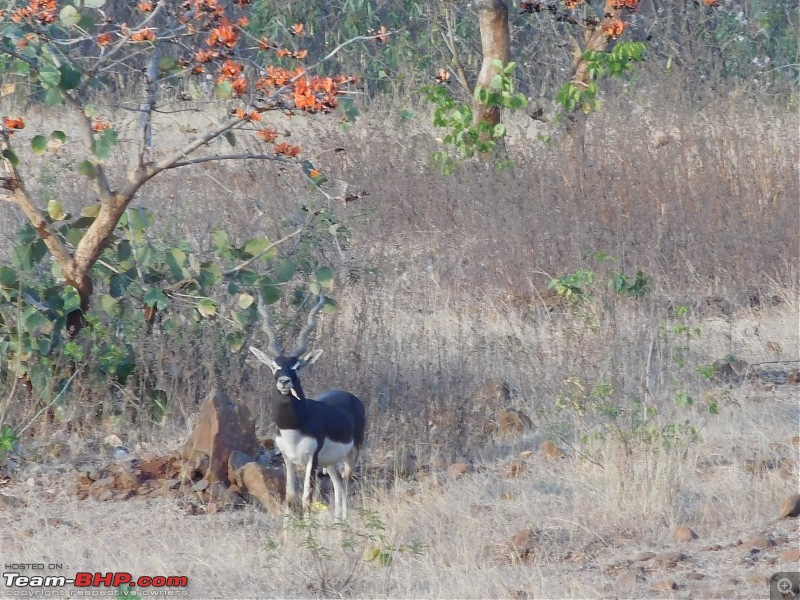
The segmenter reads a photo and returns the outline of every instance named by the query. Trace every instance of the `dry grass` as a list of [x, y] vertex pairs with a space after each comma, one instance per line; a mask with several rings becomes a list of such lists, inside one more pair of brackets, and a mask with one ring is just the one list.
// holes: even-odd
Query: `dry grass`
[[[102, 436], [117, 433], [134, 453], [177, 446], [192, 424], [200, 400], [215, 385], [252, 408], [264, 433], [271, 429], [258, 392], [271, 382], [237, 356], [228, 356], [212, 334], [194, 329], [139, 340], [140, 366], [148, 385], [166, 391], [169, 416], [160, 424], [147, 421], [146, 384], [130, 389], [121, 401], [91, 381], [78, 382], [64, 406], [66, 425], [44, 420], [21, 442], [29, 457], [18, 476], [33, 483], [9, 487], [28, 506], [0, 511], [0, 555], [19, 561], [63, 562], [69, 569], [188, 575], [194, 597], [537, 597], [664, 596], [650, 589], [651, 582], [670, 575], [684, 587], [674, 593], [702, 597], [731, 588], [730, 597], [764, 597], [766, 586], [751, 578], [789, 567], [776, 558], [782, 546], [756, 555], [732, 543], [764, 529], [799, 543], [793, 524], [769, 524], [782, 497], [797, 491], [797, 449], [775, 450], [773, 443], [788, 444], [800, 424], [796, 387], [754, 381], [730, 385], [709, 382], [694, 370], [729, 355], [754, 363], [798, 360], [798, 164], [796, 115], [724, 100], [703, 110], [651, 101], [660, 90], [638, 90], [590, 120], [584, 162], [577, 165], [553, 146], [535, 141], [544, 132], [525, 120], [515, 121], [509, 151], [518, 166], [508, 172], [470, 161], [450, 178], [432, 172], [426, 158], [432, 146], [425, 128], [383, 130], [384, 116], [366, 117], [346, 135], [310, 125], [311, 148], [347, 147], [346, 154], [320, 153], [318, 164], [371, 195], [330, 211], [351, 236], [318, 252], [344, 274], [337, 286], [338, 316], [324, 318], [316, 335], [327, 352], [303, 380], [311, 393], [336, 384], [365, 398], [370, 421], [361, 484], [350, 503], [372, 511], [386, 528], [387, 544], [418, 543], [423, 553], [395, 552], [390, 570], [359, 559], [375, 539], [363, 539], [340, 558], [316, 560], [297, 530], [276, 558], [267, 544], [278, 535], [279, 521], [253, 509], [195, 517], [186, 516], [178, 504], [151, 500], [107, 504], [77, 501], [65, 492], [76, 462], [100, 460]], [[169, 174], [143, 189], [141, 202], [155, 213], [160, 236], [207, 248], [210, 228], [222, 223], [238, 241], [260, 232], [276, 237], [295, 225], [301, 204], [317, 201], [293, 177], [260, 165], [213, 165]], [[657, 411], [651, 422], [659, 427], [689, 423], [700, 436], [667, 446], [611, 435], [594, 443], [581, 438], [610, 424], [600, 415], [555, 410], [555, 400], [574, 389], [568, 378], [587, 388], [610, 382], [615, 404], [625, 411], [634, 397]], [[683, 548], [691, 560], [675, 568], [645, 564], [647, 581], [623, 589], [619, 573], [639, 569], [632, 557], [639, 551], [675, 548], [669, 530], [681, 522], [691, 525], [702, 538]], [[549, 279], [590, 265], [598, 275], [592, 296], [579, 308], [560, 305], [545, 288]], [[58, 165], [37, 163], [42, 191], [61, 195], [69, 207], [84, 201], [80, 185]], [[504, 463], [548, 437], [568, 449], [568, 459], [555, 462], [529, 456], [526, 475], [505, 479]], [[640, 268], [653, 276], [652, 291], [641, 300], [616, 297], [605, 284], [616, 268], [631, 276]], [[533, 429], [520, 436], [499, 436], [481, 425], [496, 418], [498, 408], [521, 409], [533, 419]], [[523, 526], [536, 532], [536, 545], [524, 565], [514, 562], [506, 541]], [[784, 479], [777, 470], [749, 473], [744, 462], [778, 454], [794, 460], [793, 478]], [[511, 394], [499, 407], [473, 394], [490, 379], [507, 381]], [[394, 480], [394, 466], [411, 451], [425, 474]], [[456, 482], [446, 478], [439, 467], [457, 459], [468, 460], [474, 469]], [[341, 551], [341, 537], [324, 516], [316, 540]], [[701, 329], [688, 345], [670, 329], [678, 323]], [[22, 423], [37, 409], [19, 397], [12, 414]], [[683, 389], [697, 400], [693, 408], [676, 408], [675, 397]], [[617, 262], [600, 264], [585, 257], [599, 250], [613, 254]], [[188, 125], [176, 120], [162, 124], [172, 135]], [[722, 415], [710, 416], [703, 406], [717, 400]], [[354, 516], [351, 527], [365, 533], [365, 517]], [[684, 578], [692, 569], [706, 575], [700, 582]], [[718, 553], [701, 549], [714, 542], [724, 546]], [[17, 225], [6, 218], [5, 240]]]

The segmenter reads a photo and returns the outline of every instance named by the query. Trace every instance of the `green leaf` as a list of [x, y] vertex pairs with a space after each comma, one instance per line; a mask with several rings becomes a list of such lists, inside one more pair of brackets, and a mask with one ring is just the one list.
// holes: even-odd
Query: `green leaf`
[[224, 136], [226, 140], [229, 144], [230, 146], [235, 147], [236, 145], [236, 139], [235, 135], [232, 131], [228, 131], [224, 133]]
[[112, 276], [109, 285], [109, 293], [114, 298], [120, 298], [125, 295], [128, 288], [136, 275], [135, 269], [131, 269], [123, 273], [119, 273]]
[[[249, 240], [244, 244], [243, 252], [250, 257], [257, 256], [272, 246], [272, 243], [267, 238], [257, 237]], [[277, 249], [273, 246], [270, 251], [265, 254], [262, 258], [269, 260], [277, 253]]]
[[163, 310], [168, 304], [169, 300], [160, 288], [154, 288], [147, 292], [144, 297], [144, 302], [148, 307], [155, 308], [158, 310]]
[[46, 136], [42, 135], [35, 135], [31, 140], [31, 146], [33, 151], [37, 154], [42, 154], [46, 152], [47, 148], [48, 140]]
[[295, 273], [296, 267], [295, 262], [289, 259], [285, 259], [280, 261], [271, 274], [277, 284], [285, 283], [291, 280]]
[[221, 269], [216, 263], [202, 263], [198, 279], [199, 285], [203, 288], [211, 287], [219, 284], [222, 280], [222, 273]]
[[146, 245], [140, 246], [135, 249], [134, 253], [137, 263], [141, 269], [146, 269], [155, 263], [156, 257], [152, 247], [148, 244]]
[[282, 290], [277, 286], [268, 284], [260, 287], [260, 289], [263, 301], [266, 304], [272, 304], [278, 301], [282, 296]]
[[334, 276], [334, 272], [332, 268], [328, 267], [322, 267], [316, 270], [316, 279], [319, 284], [326, 289], [330, 289], [332, 285]]
[[90, 160], [85, 160], [78, 165], [78, 173], [91, 179], [94, 179], [96, 176], [96, 170], [94, 165]]
[[85, 107], [83, 113], [84, 111], [85, 116], [91, 118], [96, 117], [99, 113], [96, 107], [92, 104], [87, 104]]
[[64, 289], [61, 295], [63, 301], [63, 305], [62, 309], [65, 314], [80, 309], [81, 303], [80, 297], [76, 289], [72, 286], [68, 284]]
[[186, 262], [186, 254], [181, 250], [177, 248], [173, 248], [167, 251], [165, 259], [170, 270], [172, 277], [176, 280], [184, 279], [186, 275], [184, 268], [183, 268]]
[[45, 88], [54, 88], [59, 85], [61, 78], [61, 73], [59, 69], [52, 65], [45, 65], [40, 68], [39, 77], [40, 81]]
[[98, 137], [92, 141], [91, 152], [101, 161], [107, 160], [110, 156], [111, 152], [117, 143], [117, 134], [114, 129], [109, 128], [101, 132]]
[[19, 163], [19, 159], [17, 155], [13, 150], [9, 148], [2, 149], [2, 156], [10, 162], [12, 166], [16, 167]]
[[31, 68], [29, 63], [23, 60], [17, 60], [19, 59], [13, 61], [10, 69], [12, 73], [23, 76], [30, 74]]
[[495, 139], [504, 137], [507, 131], [506, 126], [502, 123], [497, 123], [493, 129], [492, 135]]
[[217, 315], [218, 310], [216, 305], [211, 299], [207, 298], [202, 298], [196, 306], [197, 310], [203, 318], [212, 318]]
[[68, 28], [74, 27], [76, 25], [80, 22], [81, 15], [76, 8], [70, 5], [66, 5], [60, 12], [59, 17], [61, 22]]
[[82, 73], [68, 64], [64, 64], [59, 69], [61, 76], [59, 86], [61, 90], [68, 91], [76, 88], [80, 85], [82, 78]]
[[225, 231], [220, 228], [212, 233], [212, 242], [217, 253], [219, 253], [221, 257], [228, 259], [232, 259], [232, 245]]
[[106, 0], [84, 0], [83, 4], [86, 7], [95, 9], [100, 8], [105, 5]]
[[215, 91], [217, 97], [221, 99], [225, 99], [231, 97], [232, 93], [232, 88], [230, 82], [224, 81], [217, 84]]
[[47, 210], [49, 217], [55, 221], [60, 221], [69, 217], [63, 210], [61, 202], [56, 200], [50, 200], [48, 203]]
[[16, 288], [18, 285], [18, 277], [16, 271], [12, 268], [3, 265], [0, 269], [0, 286], [8, 288]]
[[102, 311], [111, 316], [116, 316], [119, 312], [119, 306], [118, 302], [115, 298], [108, 294], [105, 294], [100, 297], [99, 304]]
[[50, 335], [53, 330], [53, 322], [34, 307], [30, 305], [22, 314], [21, 324], [24, 331], [29, 332], [33, 337], [37, 337], [41, 335]]
[[45, 95], [45, 104], [54, 107], [59, 106], [63, 104], [64, 100], [57, 88], [48, 89]]

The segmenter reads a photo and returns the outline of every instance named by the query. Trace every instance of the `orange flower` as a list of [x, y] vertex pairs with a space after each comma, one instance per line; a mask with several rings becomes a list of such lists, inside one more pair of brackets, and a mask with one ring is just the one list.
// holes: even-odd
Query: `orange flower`
[[283, 155], [287, 157], [296, 157], [300, 155], [301, 150], [299, 146], [290, 145], [290, 144], [283, 142], [284, 143], [278, 144], [274, 147], [274, 153], [279, 155]]
[[247, 16], [243, 16], [237, 21], [237, 25], [238, 25], [243, 28], [248, 26], [249, 22], [249, 20]]
[[270, 40], [266, 38], [262, 38], [258, 43], [258, 48], [263, 51], [275, 47], [270, 41]]
[[92, 123], [92, 132], [98, 133], [111, 128], [111, 124], [109, 122], [99, 119], [95, 119]]
[[627, 26], [627, 24], [620, 19], [612, 19], [606, 21], [603, 25], [602, 29], [604, 33], [610, 37], [615, 39], [619, 37], [623, 33]]
[[247, 79], [243, 77], [239, 77], [231, 83], [232, 90], [235, 95], [240, 96], [246, 93], [248, 85]]
[[296, 59], [301, 59], [301, 60], [307, 57], [308, 53], [308, 49], [305, 49], [292, 53], [292, 57]]
[[577, 6], [583, 3], [583, 0], [562, 0], [564, 4], [567, 8], [571, 10], [575, 8]]
[[388, 31], [385, 25], [381, 25], [381, 26], [376, 37], [376, 40], [381, 43], [386, 43], [388, 39]]
[[222, 18], [219, 26], [211, 30], [209, 37], [206, 41], [206, 44], [211, 47], [218, 45], [223, 45], [229, 48], [233, 48], [238, 42], [238, 34], [234, 28], [227, 19]]
[[102, 47], [106, 46], [110, 44], [112, 40], [111, 33], [103, 33], [98, 36], [97, 40], [97, 44]]
[[245, 119], [247, 115], [245, 111], [240, 108], [238, 108], [233, 111], [234, 116], [239, 119]]
[[249, 120], [253, 122], [258, 122], [262, 120], [262, 116], [260, 112], [256, 111], [251, 111], [248, 115]]
[[272, 127], [268, 127], [264, 129], [255, 131], [258, 135], [268, 143], [274, 143], [278, 136], [278, 133], [276, 129]]
[[150, 2], [140, 2], [138, 5], [139, 10], [143, 12], [151, 12], [153, 9], [153, 4]]
[[153, 42], [156, 40], [156, 36], [155, 32], [153, 28], [148, 28], [133, 32], [131, 36], [131, 41], [135, 42], [139, 42], [148, 41]]
[[243, 69], [243, 65], [231, 60], [227, 60], [221, 65], [220, 72], [222, 76], [229, 79], [233, 79], [237, 77], [242, 73]]
[[293, 25], [292, 26], [290, 32], [291, 36], [303, 36], [305, 35], [304, 26], [302, 23], [297, 23]]
[[25, 124], [22, 118], [3, 117], [3, 124], [5, 129], [12, 130], [20, 130], [24, 128]]
[[289, 50], [284, 48], [280, 48], [277, 52], [278, 57], [284, 57], [292, 54], [293, 53]]
[[211, 50], [199, 50], [195, 56], [195, 60], [199, 63], [203, 64], [215, 59], [219, 56], [218, 52]]

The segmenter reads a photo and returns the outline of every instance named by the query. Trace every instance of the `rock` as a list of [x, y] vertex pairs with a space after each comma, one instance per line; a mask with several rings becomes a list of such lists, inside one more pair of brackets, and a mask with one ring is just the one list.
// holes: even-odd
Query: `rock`
[[697, 581], [701, 580], [705, 578], [705, 575], [696, 571], [691, 571], [687, 573], [686, 573], [685, 577], [689, 580]]
[[88, 492], [90, 497], [101, 500], [110, 499], [113, 495], [111, 491], [114, 487], [115, 483], [115, 478], [112, 476], [108, 476], [93, 482], [89, 488]]
[[752, 549], [754, 548], [759, 549], [766, 549], [772, 547], [776, 545], [775, 541], [770, 537], [764, 534], [755, 534], [746, 540], [743, 545], [747, 548]]
[[152, 480], [171, 479], [178, 476], [182, 468], [180, 456], [175, 455], [169, 455], [160, 457], [152, 456], [143, 457], [138, 467], [140, 479], [142, 481]]
[[687, 555], [681, 552], [677, 551], [670, 551], [657, 555], [653, 560], [664, 566], [669, 567], [674, 567], [677, 563], [682, 562], [688, 559]]
[[505, 465], [504, 474], [505, 478], [513, 478], [518, 477], [524, 474], [527, 470], [527, 466], [525, 462], [516, 459], [512, 459]]
[[25, 506], [25, 502], [18, 498], [8, 495], [4, 494], [0, 494], [0, 509], [11, 508], [15, 508]]
[[540, 444], [539, 449], [540, 454], [541, 454], [547, 458], [554, 460], [566, 458], [566, 454], [551, 441], [545, 440]]
[[509, 544], [514, 555], [517, 559], [522, 559], [528, 556], [535, 549], [537, 541], [537, 535], [529, 528], [523, 528], [516, 532], [509, 541]]
[[532, 421], [524, 412], [514, 409], [502, 409], [497, 413], [498, 426], [500, 433], [504, 435], [509, 435], [520, 434], [532, 427]]
[[675, 590], [679, 587], [678, 586], [674, 579], [669, 578], [665, 578], [655, 582], [650, 586], [650, 590], [657, 592], [663, 592]]
[[796, 517], [800, 516], [800, 494], [794, 494], [783, 501], [779, 509], [778, 519], [782, 519], [790, 517]]
[[632, 569], [630, 570], [626, 570], [621, 572], [617, 579], [617, 584], [620, 591], [629, 592], [635, 588], [637, 584], [644, 583], [646, 582], [646, 578], [641, 569]]
[[260, 502], [266, 511], [275, 514], [282, 514], [281, 504], [285, 497], [285, 477], [282, 470], [274, 469], [268, 469], [255, 462], [247, 462], [234, 470], [235, 479], [234, 483]]
[[728, 382], [739, 381], [747, 372], [749, 365], [746, 361], [740, 360], [730, 360], [721, 359], [714, 362], [713, 366], [715, 370], [715, 378], [720, 381]]
[[115, 484], [118, 489], [129, 491], [134, 491], [138, 490], [140, 483], [138, 476], [134, 472], [129, 469], [123, 469], [115, 475]]
[[800, 548], [795, 548], [781, 552], [780, 557], [781, 561], [785, 562], [796, 563], [800, 560]]
[[221, 504], [234, 506], [234, 505], [242, 505], [242, 499], [239, 495], [235, 493], [227, 486], [221, 482], [213, 482], [208, 488], [208, 493], [210, 497]]
[[460, 462], [450, 465], [447, 470], [447, 474], [450, 478], [454, 479], [458, 479], [460, 478], [469, 471], [469, 465], [464, 462]]
[[699, 536], [689, 527], [685, 525], [680, 525], [675, 528], [672, 533], [673, 538], [677, 541], [682, 542], [688, 542], [693, 540], [698, 539]]
[[227, 479], [229, 455], [236, 450], [252, 456], [256, 455], [258, 448], [254, 421], [247, 407], [234, 404], [227, 395], [218, 390], [213, 390], [201, 406], [199, 417], [195, 428], [184, 447], [182, 455], [188, 462], [197, 461], [202, 454], [209, 457], [208, 469], [204, 476], [210, 483], [221, 481], [227, 485], [231, 483]]

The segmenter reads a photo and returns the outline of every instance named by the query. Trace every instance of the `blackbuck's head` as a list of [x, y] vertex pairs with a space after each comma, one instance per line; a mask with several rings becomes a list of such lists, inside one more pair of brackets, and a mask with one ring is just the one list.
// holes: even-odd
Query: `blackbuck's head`
[[272, 325], [269, 312], [264, 305], [262, 296], [259, 291], [258, 300], [258, 311], [262, 319], [262, 329], [268, 338], [269, 342], [266, 352], [251, 346], [250, 351], [258, 360], [270, 368], [276, 381], [276, 387], [280, 393], [287, 396], [292, 395], [301, 399], [306, 399], [298, 375], [299, 370], [306, 366], [314, 363], [322, 355], [323, 349], [307, 351], [308, 341], [309, 336], [316, 326], [316, 316], [325, 304], [324, 294], [320, 291], [319, 300], [309, 313], [307, 323], [299, 333], [297, 345], [288, 355], [283, 353]]

